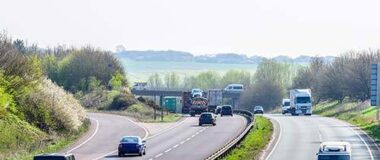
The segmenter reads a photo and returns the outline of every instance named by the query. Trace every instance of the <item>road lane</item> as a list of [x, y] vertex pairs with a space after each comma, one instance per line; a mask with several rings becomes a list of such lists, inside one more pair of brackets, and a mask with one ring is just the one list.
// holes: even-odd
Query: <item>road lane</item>
[[281, 160], [288, 159], [297, 160], [316, 159], [316, 153], [318, 150], [319, 146], [322, 141], [346, 141], [352, 144], [352, 160], [376, 160], [380, 159], [380, 152], [376, 146], [366, 135], [362, 134], [353, 127], [346, 123], [337, 119], [317, 116], [305, 116], [271, 115], [265, 115], [279, 123], [281, 134], [278, 144], [272, 153], [267, 159], [272, 160]]
[[105, 159], [119, 160], [124, 159], [147, 160], [164, 159], [173, 160], [177, 159], [186, 160], [198, 160], [204, 159], [215, 152], [237, 136], [245, 129], [246, 123], [245, 119], [241, 116], [236, 115], [233, 117], [228, 116], [222, 117], [218, 117], [216, 126], [198, 126], [198, 117], [191, 117], [185, 120], [178, 126], [157, 136], [151, 138], [147, 137], [147, 144], [146, 155], [142, 157], [135, 156], [119, 157], [115, 154], [108, 155]]
[[[93, 124], [91, 128], [90, 135], [82, 137], [79, 141], [72, 146], [61, 152], [68, 152], [73, 153], [78, 160], [91, 160], [101, 158], [116, 149], [121, 137], [125, 135], [134, 135], [142, 137], [146, 136], [147, 132], [141, 127], [127, 119], [126, 117], [115, 115], [99, 113], [87, 113]], [[98, 128], [96, 129], [97, 124], [98, 122]]]

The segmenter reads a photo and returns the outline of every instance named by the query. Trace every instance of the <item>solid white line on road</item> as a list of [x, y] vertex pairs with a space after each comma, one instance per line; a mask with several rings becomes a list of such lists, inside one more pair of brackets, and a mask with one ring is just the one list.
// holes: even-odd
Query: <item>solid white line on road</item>
[[177, 144], [172, 147], [172, 148], [176, 148], [180, 145]]
[[184, 144], [185, 142], [186, 141], [181, 141], [180, 144]]
[[172, 148], [170, 148], [165, 151], [166, 153], [172, 150]]
[[355, 131], [352, 127], [352, 126], [349, 125], [349, 127], [360, 139], [365, 145], [370, 155], [371, 159], [371, 160], [375, 160], [374, 159], [371, 149], [370, 149], [368, 144], [366, 142], [362, 137], [362, 136]]
[[144, 129], [145, 133], [145, 136], [141, 139], [147, 139], [148, 135], [149, 137], [149, 132], [146, 127], [136, 122], [135, 122], [132, 120], [124, 116], [121, 117], [123, 117], [134, 124]]
[[157, 155], [154, 157], [157, 158], [163, 155], [163, 153], [161, 153]]
[[271, 151], [265, 159], [266, 160], [268, 160], [274, 152], [274, 149], [275, 151], [280, 141], [282, 134], [282, 129], [279, 122], [273, 118], [272, 119], [278, 123], [279, 131], [279, 135], [277, 140]]
[[188, 138], [184, 141], [188, 141], [192, 138]]
[[191, 136], [193, 138], [197, 135], [195, 134]]
[[97, 134], [99, 127], [99, 121], [95, 119], [91, 118], [88, 119], [93, 120], [96, 122], [96, 127], [94, 133], [87, 139], [83, 142], [77, 146], [66, 152], [69, 153], [70, 153], [75, 150], [79, 148], [85, 144], [89, 141]]

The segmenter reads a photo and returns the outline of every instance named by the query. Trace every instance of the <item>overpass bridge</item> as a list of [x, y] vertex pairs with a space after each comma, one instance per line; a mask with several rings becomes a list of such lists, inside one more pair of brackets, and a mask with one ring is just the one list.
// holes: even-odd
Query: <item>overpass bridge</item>
[[[160, 103], [161, 105], [163, 101], [163, 97], [169, 96], [176, 97], [182, 97], [183, 92], [189, 92], [189, 90], [173, 90], [155, 89], [150, 89], [138, 90], [134, 89], [130, 91], [132, 92], [132, 94], [136, 96], [146, 96], [159, 97], [160, 101]], [[223, 91], [223, 99], [231, 99], [232, 106], [236, 108], [239, 104], [239, 100], [241, 95], [241, 92], [235, 92], [227, 91]]]

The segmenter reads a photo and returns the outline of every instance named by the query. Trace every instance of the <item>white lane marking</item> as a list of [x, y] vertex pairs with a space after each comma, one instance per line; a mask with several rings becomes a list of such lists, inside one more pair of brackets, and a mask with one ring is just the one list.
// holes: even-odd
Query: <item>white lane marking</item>
[[[145, 133], [145, 134], [144, 138], [141, 139], [146, 139], [149, 135], [149, 133], [147, 129], [143, 126], [139, 124], [124, 116], [116, 115], [118, 116], [128, 120], [129, 121], [134, 124], [138, 126], [139, 127], [143, 128], [143, 129]], [[93, 160], [98, 160], [103, 158], [106, 157], [106, 156], [117, 152], [119, 150], [116, 150], [112, 151], [96, 158]]]
[[80, 144], [68, 151], [66, 152], [69, 153], [70, 153], [75, 150], [79, 148], [85, 144], [89, 141], [97, 134], [99, 127], [99, 121], [95, 119], [91, 118], [88, 119], [93, 120], [96, 122], [96, 127], [94, 132], [90, 137]]
[[157, 158], [163, 155], [163, 153], [161, 153], [157, 155], [154, 157]]
[[370, 149], [368, 144], [366, 142], [361, 136], [361, 135], [356, 132], [353, 128], [353, 127], [349, 125], [349, 127], [360, 139], [365, 145], [370, 155], [371, 159], [371, 160], [375, 160], [374, 159], [371, 149]]
[[197, 135], [195, 134], [191, 136], [193, 138]]
[[121, 117], [123, 117], [134, 124], [144, 129], [145, 133], [145, 136], [141, 139], [145, 139], [144, 140], [149, 136], [149, 132], [146, 127], [136, 122], [135, 122], [132, 120], [124, 116]]
[[186, 141], [188, 141], [192, 138], [187, 138]]
[[179, 126], [185, 122], [185, 121], [189, 119], [189, 117], [186, 118], [177, 124], [171, 127], [159, 132], [159, 133], [153, 135], [147, 138], [148, 139], [150, 139], [162, 134], [165, 133], [170, 130]]
[[185, 142], [186, 141], [181, 141], [180, 144], [184, 144]]
[[279, 130], [279, 135], [277, 140], [271, 151], [265, 159], [266, 160], [268, 160], [274, 152], [274, 149], [275, 151], [280, 141], [282, 134], [282, 129], [279, 122], [273, 118], [271, 119], [275, 120], [278, 124]]
[[153, 160], [151, 157], [149, 160]]
[[180, 145], [177, 144], [172, 147], [172, 148], [176, 148]]
[[319, 140], [321, 143], [323, 139], [322, 136], [320, 125], [318, 125], [318, 132], [319, 136]]
[[165, 153], [166, 153], [172, 150], [172, 148], [170, 148], [166, 150]]

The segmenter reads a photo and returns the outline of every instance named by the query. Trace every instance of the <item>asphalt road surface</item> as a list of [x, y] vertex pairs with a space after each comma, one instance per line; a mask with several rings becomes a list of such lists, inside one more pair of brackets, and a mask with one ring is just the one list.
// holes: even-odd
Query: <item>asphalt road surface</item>
[[119, 142], [122, 136], [129, 135], [134, 135], [142, 137], [148, 136], [144, 128], [141, 127], [131, 121], [125, 117], [116, 115], [97, 113], [88, 113], [92, 124], [89, 132], [71, 147], [61, 152], [66, 152], [73, 153], [78, 160], [90, 160], [103, 159], [103, 157], [112, 153], [116, 150]]
[[266, 116], [277, 122], [275, 126], [275, 132], [278, 132], [279, 137], [277, 142], [275, 142], [271, 152], [267, 155], [266, 160], [313, 160], [317, 158], [316, 154], [319, 148], [320, 143], [324, 141], [346, 141], [350, 143], [352, 147], [352, 160], [380, 160], [380, 152], [378, 146], [365, 135], [364, 132], [352, 126], [345, 122], [332, 118], [316, 116], [300, 116], [278, 115], [275, 114]]
[[[92, 120], [93, 124], [90, 132], [68, 150], [75, 155], [78, 160], [90, 160], [105, 159], [114, 160], [125, 159], [148, 160], [164, 159], [167, 160], [200, 160], [206, 158], [218, 150], [241, 133], [245, 129], [246, 121], [244, 117], [237, 115], [231, 116], [217, 117], [216, 126], [198, 126], [198, 117], [190, 117], [181, 122], [177, 125], [152, 136], [148, 136], [145, 129], [128, 120], [124, 117], [113, 115], [93, 113], [89, 114], [89, 116]], [[146, 155], [142, 156], [142, 157], [131, 155], [124, 157], [118, 157], [116, 152], [119, 140], [123, 135], [137, 135], [143, 138], [146, 137]], [[99, 127], [95, 133], [97, 123]], [[81, 143], [82, 145], [78, 147]]]

